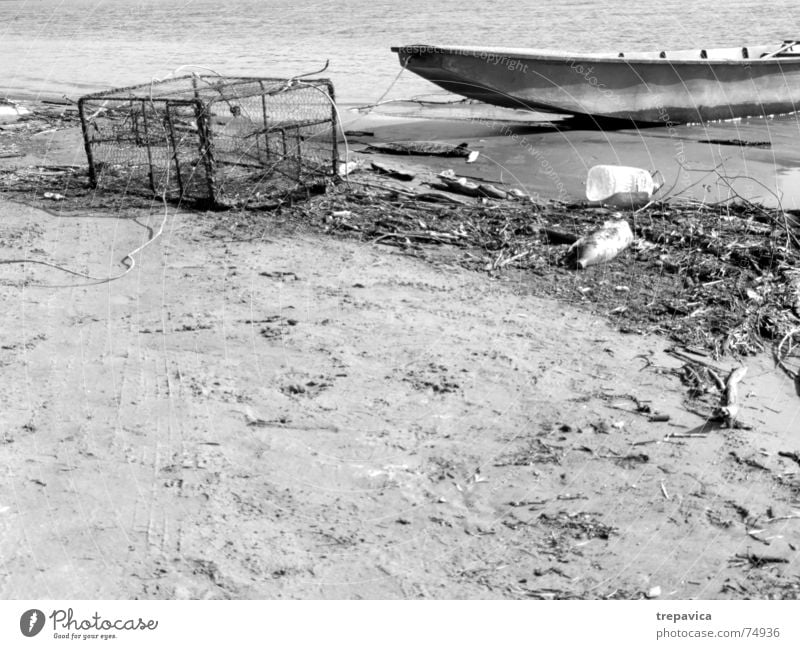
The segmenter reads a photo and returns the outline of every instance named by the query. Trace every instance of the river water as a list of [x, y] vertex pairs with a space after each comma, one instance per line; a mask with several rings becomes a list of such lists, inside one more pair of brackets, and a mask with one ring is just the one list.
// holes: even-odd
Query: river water
[[[469, 0], [362, 0], [305, 2], [293, 0], [9, 0], [0, 0], [0, 85], [2, 89], [47, 94], [79, 95], [88, 91], [148, 82], [184, 65], [204, 65], [226, 75], [291, 76], [315, 70], [330, 60], [326, 75], [332, 78], [344, 102], [368, 102], [380, 96], [400, 69], [390, 46], [417, 42], [598, 50], [695, 48], [765, 42], [800, 36], [785, 30], [795, 23], [800, 11], [796, 0], [751, 1], [617, 0], [517, 0], [511, 4]], [[438, 91], [434, 86], [409, 74], [400, 87], [409, 94]]]

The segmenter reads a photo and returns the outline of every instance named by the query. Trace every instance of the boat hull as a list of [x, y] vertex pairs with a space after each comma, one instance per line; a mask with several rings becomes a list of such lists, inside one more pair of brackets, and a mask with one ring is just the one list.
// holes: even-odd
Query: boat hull
[[737, 60], [685, 60], [597, 57], [573, 55], [544, 55], [518, 50], [475, 50], [426, 46], [392, 47], [406, 68], [449, 91], [487, 103], [506, 107], [650, 123], [683, 123], [791, 113], [800, 109], [800, 58], [743, 59]]

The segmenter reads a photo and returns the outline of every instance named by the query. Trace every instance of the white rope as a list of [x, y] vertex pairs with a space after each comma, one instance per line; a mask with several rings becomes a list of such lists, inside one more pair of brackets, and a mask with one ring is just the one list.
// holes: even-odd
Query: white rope
[[31, 259], [8, 259], [0, 260], [0, 264], [33, 264], [47, 266], [91, 281], [85, 284], [73, 285], [29, 284], [28, 286], [40, 288], [61, 288], [100, 285], [120, 279], [129, 273], [135, 266], [136, 262], [133, 256], [145, 249], [162, 234], [168, 217], [168, 205], [166, 201], [166, 184], [162, 199], [164, 206], [164, 215], [157, 231], [143, 244], [123, 256], [119, 262], [126, 266], [126, 270], [120, 274], [103, 278], [99, 278], [73, 270], [65, 266], [41, 260]]
[[[399, 80], [401, 76], [405, 71], [408, 61], [407, 57], [401, 64], [401, 69], [386, 90], [374, 104], [368, 105], [362, 108], [368, 109], [366, 114], [369, 114], [376, 107], [380, 105]], [[391, 100], [394, 101], [403, 101], [401, 100]], [[362, 110], [360, 106], [358, 110]]]

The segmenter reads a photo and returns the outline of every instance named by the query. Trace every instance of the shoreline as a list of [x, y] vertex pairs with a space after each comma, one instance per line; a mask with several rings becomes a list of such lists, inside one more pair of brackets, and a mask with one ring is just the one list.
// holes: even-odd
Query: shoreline
[[[643, 129], [635, 127], [603, 132], [582, 121], [561, 116], [506, 109], [465, 102], [434, 104], [398, 101], [360, 111], [356, 103], [339, 103], [341, 130], [373, 131], [375, 137], [355, 139], [356, 144], [394, 140], [434, 140], [455, 144], [467, 140], [481, 154], [475, 165], [454, 169], [457, 173], [498, 177], [527, 193], [547, 199], [582, 201], [587, 171], [596, 164], [620, 164], [660, 172], [671, 195], [656, 198], [687, 198], [713, 204], [736, 195], [769, 208], [781, 206], [786, 210], [800, 210], [800, 162], [794, 145], [800, 132], [799, 115], [745, 119], [701, 125], [677, 125]], [[75, 97], [19, 95], [5, 97], [32, 109], [44, 102], [52, 106], [69, 105]]]
[[[567, 192], [555, 164], [548, 167], [545, 180], [558, 182], [561, 190], [555, 199], [534, 191], [517, 176], [508, 182], [486, 151], [499, 145], [484, 122], [467, 148], [479, 153], [474, 163], [469, 164], [465, 158], [407, 155], [397, 156], [370, 150], [369, 145], [391, 140], [402, 141], [413, 133], [421, 141], [436, 132], [441, 142], [457, 143], [474, 126], [474, 121], [421, 122], [411, 121], [398, 115], [355, 115], [347, 151], [356, 167], [343, 186], [358, 187], [364, 179], [366, 189], [358, 190], [382, 202], [393, 196], [404, 203], [401, 212], [411, 206], [437, 211], [445, 221], [480, 218], [483, 200], [441, 191], [440, 167], [448, 166], [450, 173], [490, 184], [502, 192], [517, 190], [517, 195], [494, 203], [503, 215], [504, 228], [528, 236], [547, 226], [579, 238], [608, 218], [628, 218], [637, 236], [683, 257], [686, 235], [710, 251], [722, 245], [743, 249], [742, 255], [753, 254], [752, 269], [762, 268], [772, 282], [775, 268], [786, 274], [785, 261], [790, 261], [792, 252], [787, 246], [776, 263], [776, 249], [783, 235], [791, 243], [798, 213], [776, 211], [735, 197], [718, 205], [690, 199], [664, 200], [658, 196], [640, 216], [641, 210], [620, 212], [590, 204]], [[70, 177], [53, 181], [82, 184], [80, 171], [85, 165], [85, 153], [74, 104], [40, 104], [15, 124], [0, 125], [0, 172], [11, 173], [16, 169], [31, 169], [30, 178], [35, 189], [37, 161], [64, 168]], [[517, 135], [502, 135], [505, 145], [530, 153], [537, 162], [550, 164], [545, 143], [536, 148]], [[478, 248], [488, 245], [510, 248], [524, 244], [524, 239], [508, 235], [505, 240], [493, 242], [461, 233], [456, 236]], [[354, 222], [334, 220], [324, 229], [361, 232], [370, 225], [362, 214], [353, 216]], [[370, 168], [370, 162], [389, 167], [396, 166], [415, 176], [412, 180], [394, 181]], [[523, 126], [530, 135], [563, 137], [571, 131], [555, 129], [551, 122]], [[332, 193], [333, 212], [351, 213], [347, 193]], [[413, 196], [420, 193], [451, 203], [452, 210], [416, 202]], [[95, 195], [80, 189], [59, 207], [78, 209], [84, 197]], [[731, 282], [723, 267], [713, 270], [726, 285]], [[605, 134], [606, 139], [629, 137], [629, 132]], [[687, 234], [669, 233], [681, 222]], [[505, 121], [503, 128], [512, 134], [513, 122]], [[458, 106], [459, 110], [474, 110], [474, 106]], [[721, 255], [715, 266], [728, 258]], [[770, 247], [769, 256], [760, 247]], [[763, 281], [756, 276], [748, 281]], [[13, 193], [13, 185], [4, 189]], [[427, 187], [438, 187], [432, 193]], [[797, 301], [800, 306], [800, 285]]]

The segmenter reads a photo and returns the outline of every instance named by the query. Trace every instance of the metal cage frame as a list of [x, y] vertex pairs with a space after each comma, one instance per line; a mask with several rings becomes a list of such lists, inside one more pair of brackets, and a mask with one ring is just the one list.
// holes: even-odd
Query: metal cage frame
[[[337, 136], [338, 120], [333, 83], [328, 79], [287, 79], [260, 77], [224, 77], [194, 74], [172, 78], [168, 80], [113, 89], [80, 97], [78, 104], [91, 186], [99, 189], [103, 184], [95, 150], [98, 146], [119, 144], [123, 139], [118, 133], [115, 137], [98, 137], [99, 130], [96, 125], [92, 133], [92, 123], [101, 112], [113, 113], [104, 107], [110, 104], [128, 105], [130, 109], [123, 122], [127, 129], [125, 142], [146, 149], [147, 183], [153, 195], [163, 195], [224, 208], [236, 203], [226, 196], [220, 185], [221, 177], [220, 168], [227, 165], [248, 166], [264, 172], [262, 179], [269, 175], [271, 137], [283, 145], [282, 159], [296, 163], [297, 189], [307, 185], [302, 178], [302, 129], [315, 128], [330, 129], [330, 164], [328, 168], [318, 167], [320, 174], [310, 173], [309, 178], [320, 182], [337, 174], [339, 160]], [[253, 137], [260, 154], [252, 165], [227, 160], [220, 154], [214, 120], [214, 105], [225, 102], [234, 118], [241, 114], [241, 100], [256, 100], [261, 97], [260, 128], [247, 134], [248, 139]], [[298, 90], [312, 88], [326, 95], [331, 108], [324, 117], [302, 120], [286, 120], [274, 124], [269, 121], [267, 99], [280, 101]], [[192, 187], [185, 176], [186, 161], [178, 158], [186, 134], [180, 142], [176, 139], [176, 114], [192, 115], [197, 159], [192, 161], [193, 169], [201, 168], [206, 179], [202, 191], [197, 182]], [[154, 161], [156, 144], [171, 160], [161, 172], [174, 173], [175, 187], [162, 187], [155, 174], [159, 169]], [[161, 117], [160, 126], [168, 137], [156, 138], [152, 122], [154, 116]], [[90, 106], [100, 104], [93, 114], [88, 114]], [[297, 150], [289, 154], [290, 141]]]

